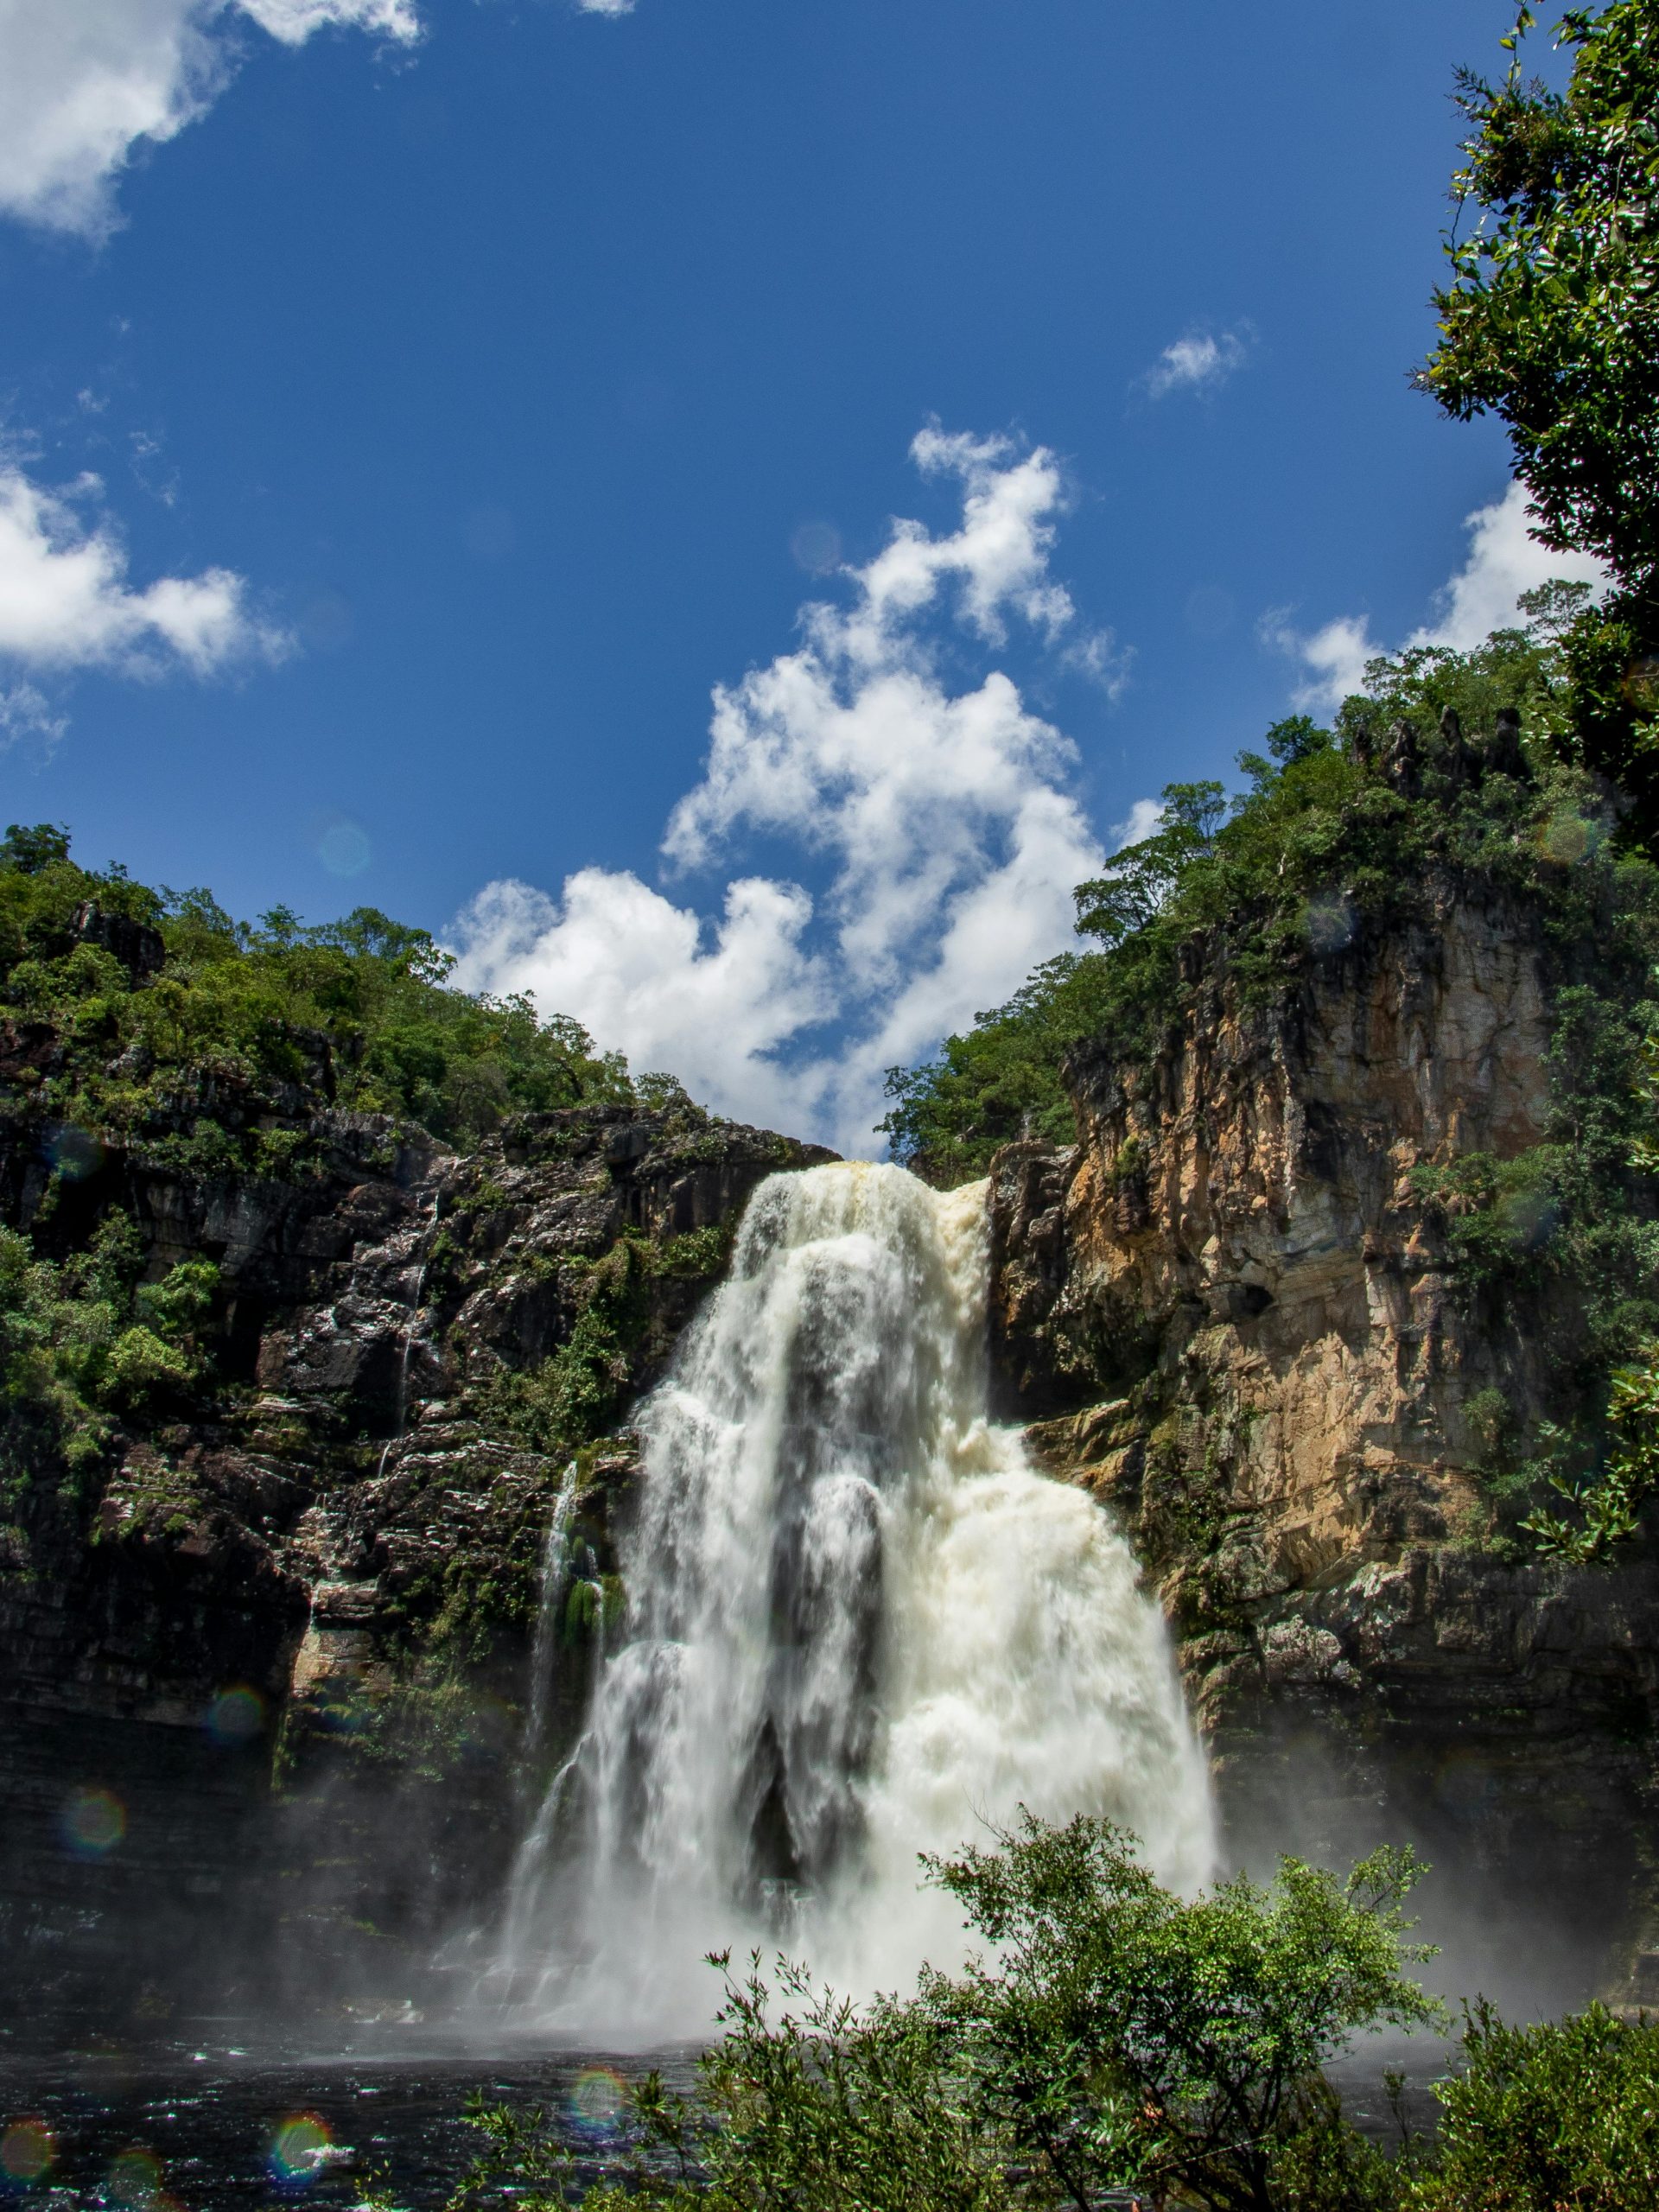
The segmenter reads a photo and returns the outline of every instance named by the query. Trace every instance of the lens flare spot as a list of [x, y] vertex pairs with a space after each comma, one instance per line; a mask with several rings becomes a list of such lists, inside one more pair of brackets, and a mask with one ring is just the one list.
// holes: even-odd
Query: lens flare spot
[[613, 2071], [601, 2068], [588, 2069], [576, 2077], [569, 2094], [569, 2109], [575, 2126], [595, 2133], [612, 2133], [618, 2127], [627, 2107], [628, 2092], [626, 2082]]
[[791, 550], [798, 564], [812, 575], [828, 575], [839, 565], [842, 556], [842, 541], [839, 533], [831, 524], [817, 519], [803, 522], [791, 534]]
[[313, 2112], [289, 2115], [278, 2123], [271, 2139], [267, 2164], [274, 2180], [282, 2186], [305, 2187], [337, 2158], [330, 2126]]
[[1597, 841], [1594, 826], [1572, 808], [1559, 808], [1537, 830], [1537, 845], [1542, 857], [1559, 864], [1570, 865], [1583, 859]]
[[132, 2145], [118, 2155], [108, 2170], [106, 2186], [111, 2200], [128, 2212], [160, 2212], [163, 2204], [162, 2167], [157, 2156], [143, 2145]]
[[1316, 955], [1327, 956], [1341, 951], [1352, 941], [1357, 925], [1357, 915], [1351, 901], [1340, 893], [1332, 893], [1319, 896], [1310, 901], [1306, 912], [1305, 927], [1310, 948]]
[[54, 1166], [60, 1178], [77, 1182], [92, 1175], [103, 1164], [106, 1151], [102, 1141], [93, 1134], [73, 1123], [65, 1123], [60, 1127], [47, 1147]]
[[207, 1714], [207, 1728], [214, 1738], [220, 1743], [245, 1742], [263, 1733], [265, 1726], [265, 1702], [258, 1692], [245, 1685], [234, 1685], [221, 1692], [213, 1701]]
[[57, 2148], [54, 2137], [44, 2120], [27, 2118], [10, 2122], [0, 2135], [0, 2171], [10, 2183], [26, 2188], [43, 2179], [55, 2163]]
[[70, 1849], [80, 1857], [101, 1858], [118, 1847], [124, 1838], [127, 1822], [125, 1808], [119, 1798], [104, 1787], [88, 1786], [75, 1789], [66, 1802], [62, 1816], [62, 1831]]
[[362, 873], [372, 861], [372, 845], [360, 824], [343, 816], [328, 818], [316, 835], [315, 848], [318, 858], [331, 874], [342, 878], [351, 878]]

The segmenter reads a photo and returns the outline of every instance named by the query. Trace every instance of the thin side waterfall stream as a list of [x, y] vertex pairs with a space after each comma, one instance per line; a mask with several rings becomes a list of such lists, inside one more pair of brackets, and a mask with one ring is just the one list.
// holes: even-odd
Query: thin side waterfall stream
[[1211, 1871], [1214, 1831], [1203, 1753], [1185, 1714], [1162, 1617], [1140, 1588], [1130, 1549], [1098, 1503], [1030, 1467], [1018, 1432], [988, 1421], [984, 1339], [988, 1267], [984, 1184], [940, 1195], [895, 1166], [850, 1164], [772, 1177], [749, 1202], [728, 1274], [690, 1332], [674, 1370], [640, 1408], [643, 1465], [637, 1512], [621, 1548], [627, 1614], [595, 1674], [585, 1730], [537, 1808], [518, 1856], [489, 1988], [526, 2021], [626, 2041], [696, 2032], [708, 2024], [716, 1986], [702, 1958], [712, 1948], [781, 1945], [855, 1993], [905, 1985], [925, 1957], [944, 1963], [960, 1950], [959, 1917], [950, 1900], [918, 1886], [918, 1853], [981, 1840], [1023, 1806], [1046, 1819], [1103, 1813], [1135, 1829], [1161, 1879], [1192, 1890]]

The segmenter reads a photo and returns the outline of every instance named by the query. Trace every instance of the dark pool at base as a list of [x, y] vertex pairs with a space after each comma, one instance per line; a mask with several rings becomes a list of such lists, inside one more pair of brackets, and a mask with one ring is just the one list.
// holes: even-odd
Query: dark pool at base
[[[690, 2086], [696, 2052], [688, 2047], [624, 2055], [566, 2045], [483, 2055], [464, 2050], [421, 2050], [377, 2040], [334, 2056], [291, 2048], [258, 2051], [204, 2026], [195, 2043], [32, 2052], [0, 2038], [0, 2128], [29, 2119], [44, 2121], [57, 2146], [52, 2171], [28, 2190], [8, 2190], [0, 2175], [0, 2202], [56, 2212], [232, 2212], [232, 2208], [325, 2207], [334, 2212], [359, 2204], [377, 2178], [409, 2212], [441, 2206], [476, 2157], [480, 2139], [463, 2114], [474, 2091], [499, 2101], [540, 2106], [560, 2114], [582, 2168], [596, 2177], [620, 2149], [617, 2139], [582, 2117], [584, 2077], [607, 2074], [629, 2082], [654, 2067], [677, 2087]], [[1406, 2075], [1408, 2117], [1419, 2128], [1433, 2120], [1432, 2081], [1445, 2070], [1445, 2045], [1422, 2041], [1403, 2045], [1366, 2042], [1333, 2069], [1350, 2113], [1373, 2137], [1388, 2141], [1396, 2127], [1382, 2082], [1387, 2068]], [[322, 2122], [334, 2151], [308, 2179], [283, 2179], [271, 2156], [283, 2123], [304, 2116]], [[117, 2162], [136, 2150], [156, 2161], [120, 2176]], [[132, 2176], [153, 2177], [149, 2191], [133, 2190]]]
[[[333, 2056], [289, 2050], [260, 2052], [206, 2031], [194, 2044], [59, 2050], [48, 2056], [0, 2041], [0, 2130], [32, 2119], [44, 2123], [56, 2147], [51, 2171], [24, 2190], [0, 2174], [0, 2202], [60, 2212], [101, 2207], [121, 2212], [213, 2212], [242, 2207], [353, 2207], [378, 2177], [410, 2212], [442, 2205], [477, 2155], [481, 2139], [464, 2118], [472, 2094], [556, 2112], [582, 2165], [596, 2176], [620, 2148], [616, 2137], [586, 2114], [613, 2100], [592, 2094], [594, 2075], [635, 2079], [654, 2066], [677, 2086], [690, 2085], [696, 2052], [681, 2049], [621, 2055], [569, 2046], [490, 2054], [368, 2045]], [[283, 2124], [303, 2119], [320, 2120], [331, 2146], [309, 2176], [284, 2177], [280, 2158]], [[321, 2139], [313, 2128], [287, 2140], [303, 2153]], [[136, 2150], [151, 2159], [119, 2171], [118, 2162]]]

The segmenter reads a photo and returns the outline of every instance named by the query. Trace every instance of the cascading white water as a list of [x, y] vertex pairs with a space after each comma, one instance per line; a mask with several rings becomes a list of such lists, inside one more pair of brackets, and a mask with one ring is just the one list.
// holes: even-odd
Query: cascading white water
[[567, 1465], [556, 1491], [543, 1538], [537, 1616], [531, 1648], [530, 1687], [522, 1749], [526, 1761], [532, 1759], [542, 1745], [552, 1698], [560, 1611], [568, 1578], [567, 1535], [577, 1491], [578, 1466], [574, 1459]]
[[1160, 1878], [1191, 1889], [1209, 1872], [1213, 1837], [1203, 1756], [1185, 1717], [1162, 1619], [1141, 1592], [1128, 1548], [1096, 1503], [1030, 1469], [1018, 1433], [986, 1419], [984, 1185], [939, 1196], [898, 1167], [850, 1164], [770, 1178], [750, 1201], [728, 1280], [698, 1317], [674, 1371], [640, 1409], [645, 1461], [639, 1510], [623, 1551], [626, 1626], [596, 1678], [586, 1732], [542, 1805], [516, 1872], [502, 1965], [537, 2018], [614, 2036], [692, 2032], [708, 2021], [713, 1980], [700, 1959], [713, 1947], [782, 1942], [846, 1989], [901, 1985], [926, 1955], [943, 1963], [961, 1942], [956, 1908], [918, 1885], [918, 1853], [953, 1848], [1027, 1808], [1046, 1818], [1104, 1813], [1135, 1829]]

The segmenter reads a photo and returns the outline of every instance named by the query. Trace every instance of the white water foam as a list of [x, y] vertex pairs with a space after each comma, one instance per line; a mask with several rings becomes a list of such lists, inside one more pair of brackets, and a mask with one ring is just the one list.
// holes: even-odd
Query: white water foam
[[624, 2039], [695, 2033], [707, 2024], [717, 1986], [702, 1958], [711, 1948], [783, 1947], [853, 1993], [906, 1985], [925, 1956], [944, 1965], [960, 1954], [960, 1916], [950, 1900], [918, 1887], [918, 1853], [985, 1841], [1023, 1805], [1044, 1818], [1104, 1814], [1136, 1830], [1160, 1878], [1190, 1891], [1211, 1872], [1214, 1835], [1203, 1754], [1185, 1715], [1162, 1618], [1141, 1591], [1129, 1548], [1096, 1503], [1029, 1467], [1019, 1432], [987, 1421], [985, 1185], [939, 1195], [895, 1166], [849, 1164], [769, 1178], [749, 1203], [729, 1274], [690, 1331], [674, 1371], [640, 1408], [644, 1452], [639, 1509], [622, 1550], [627, 1622], [596, 1678], [586, 1732], [538, 1812], [518, 1866], [501, 1967], [518, 2005], [542, 2024]]

